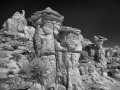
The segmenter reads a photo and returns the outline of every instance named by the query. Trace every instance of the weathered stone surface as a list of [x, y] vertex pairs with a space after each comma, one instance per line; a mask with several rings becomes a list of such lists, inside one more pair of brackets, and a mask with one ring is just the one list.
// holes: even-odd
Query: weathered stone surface
[[47, 89], [50, 90], [66, 90], [66, 87], [61, 84], [56, 84], [58, 85], [54, 84], [52, 85]]
[[43, 89], [41, 85], [39, 83], [35, 83], [35, 85], [34, 83], [30, 89], [27, 90], [46, 90], [44, 89]]
[[9, 69], [4, 68], [0, 68], [0, 79], [8, 78], [7, 73], [8, 75]]
[[69, 89], [72, 90], [72, 88], [75, 88], [73, 86], [75, 85], [78, 90], [82, 90], [83, 89], [84, 90], [84, 86], [82, 85], [82, 81], [80, 75], [80, 73], [78, 67], [78, 62], [80, 55], [81, 54], [77, 53], [67, 52], [69, 53], [65, 53], [63, 57], [65, 57], [63, 60], [65, 61], [65, 65], [67, 70], [68, 86]]
[[[58, 52], [57, 57], [58, 57], [57, 60], [58, 64], [57, 62], [58, 67], [56, 68], [58, 68], [58, 72], [61, 73], [62, 76], [64, 72], [64, 75], [66, 72], [67, 82], [68, 83], [66, 83], [68, 87], [67, 86], [68, 90], [72, 90], [76, 89], [80, 90], [84, 90], [84, 86], [82, 85], [82, 81], [80, 75], [80, 73], [78, 67], [78, 63], [80, 55], [78, 52], [82, 51], [82, 47], [81, 43], [83, 39], [82, 34], [81, 36], [80, 31], [78, 31], [75, 29], [70, 28], [68, 27], [64, 27], [65, 30], [61, 30], [63, 31], [59, 34], [61, 35], [60, 38], [60, 45], [67, 48], [66, 53], [62, 52]], [[75, 53], [76, 52], [78, 53]], [[59, 78], [59, 75], [58, 76]]]
[[61, 46], [66, 47], [68, 47], [66, 48], [70, 51], [82, 51], [82, 47], [81, 43], [83, 40], [83, 38], [81, 34], [80, 35], [80, 30], [78, 33], [78, 30], [74, 29], [73, 29], [66, 27], [66, 29], [64, 30], [62, 30], [60, 37], [60, 42]]
[[18, 33], [16, 32], [23, 31], [24, 26], [28, 25], [27, 24], [27, 22], [24, 16], [25, 16], [25, 14], [24, 9], [22, 14], [21, 14], [18, 12], [15, 13], [12, 17], [13, 18], [9, 18], [4, 24], [3, 27], [3, 31], [7, 31], [8, 34], [11, 34], [14, 35]]
[[[32, 18], [29, 18], [29, 21], [31, 21], [33, 25], [37, 25], [45, 23], [43, 22], [50, 20], [48, 21], [53, 21], [62, 22], [64, 19], [64, 17], [57, 12], [48, 7], [47, 9], [46, 7], [46, 9], [42, 11], [38, 11], [35, 13], [33, 13], [35, 14], [30, 17]], [[43, 18], [43, 16], [44, 16], [44, 17]]]
[[20, 58], [20, 59], [17, 63], [21, 69], [22, 68], [23, 68], [29, 64], [29, 62], [27, 58], [25, 56], [21, 55]]
[[[46, 30], [45, 28], [42, 30], [40, 29], [36, 30], [34, 38], [34, 41], [35, 45], [34, 46], [36, 51], [38, 55], [50, 54], [54, 54], [55, 53], [54, 44], [54, 38], [52, 32], [53, 34], [53, 30], [50, 28], [46, 26], [43, 27], [46, 27]], [[50, 34], [46, 35], [41, 35], [41, 33], [39, 33], [44, 30], [48, 31], [47, 30], [51, 32]], [[47, 34], [47, 32], [45, 32], [43, 33]]]
[[[46, 87], [48, 87], [53, 84], [55, 83], [56, 79], [56, 59], [55, 52], [56, 48], [55, 45], [57, 41], [55, 40], [55, 36], [57, 36], [58, 35], [61, 28], [60, 27], [61, 23], [59, 22], [63, 21], [60, 19], [64, 18], [56, 12], [55, 12], [51, 9], [47, 7], [45, 11], [34, 13], [36, 14], [32, 16], [30, 20], [36, 25], [37, 25], [37, 30], [36, 28], [35, 34], [33, 40], [34, 44], [34, 48], [37, 56], [38, 57], [42, 60], [43, 60], [47, 63], [45, 64], [50, 68], [47, 71], [48, 75], [49, 73], [50, 75], [48, 80], [46, 80]], [[59, 46], [61, 45], [59, 44], [58, 46], [58, 44], [56, 45], [60, 48], [63, 48]], [[46, 14], [46, 15], [44, 14], [45, 12]]]
[[55, 55], [50, 55], [48, 56], [41, 56], [41, 58], [40, 59], [45, 61], [46, 64], [48, 68], [46, 72], [47, 72], [47, 75], [49, 75], [49, 78], [45, 81], [46, 83], [47, 88], [48, 87], [53, 84], [55, 83], [56, 71], [56, 60]]
[[[36, 41], [37, 39], [35, 47], [37, 50], [35, 51], [39, 54], [37, 55], [51, 54], [55, 54], [54, 45], [54, 40], [53, 36], [50, 35], [46, 36], [41, 36], [43, 35], [39, 36], [36, 35]], [[38, 40], [39, 40], [39, 41], [38, 42]]]
[[96, 36], [95, 35], [94, 39], [96, 43], [96, 47], [98, 48], [97, 53], [98, 58], [98, 62], [100, 62], [99, 66], [101, 67], [103, 74], [104, 76], [106, 73], [107, 65], [107, 61], [105, 57], [105, 51], [102, 45], [103, 45], [103, 41], [108, 40], [106, 38], [99, 36], [98, 37]]
[[29, 38], [27, 39], [32, 40], [35, 33], [35, 28], [30, 26], [25, 26], [23, 29], [25, 34], [25, 38]]
[[14, 60], [10, 60], [10, 63], [5, 65], [7, 68], [15, 73], [18, 73], [20, 70], [19, 66], [17, 64]]
[[[120, 49], [117, 45], [113, 48], [107, 47], [103, 47], [103, 42], [107, 40], [106, 38], [99, 36], [95, 36], [94, 39], [95, 43], [93, 43], [88, 39], [84, 38], [82, 34], [80, 29], [64, 26], [62, 24], [64, 17], [57, 12], [48, 7], [44, 10], [38, 11], [32, 15], [29, 19], [35, 27], [31, 26], [27, 26], [27, 21], [25, 18], [25, 11], [22, 11], [22, 13], [17, 12], [10, 18], [4, 23], [3, 28], [0, 33], [0, 76], [1, 85], [6, 84], [8, 90], [26, 89], [29, 90], [120, 90]], [[9, 78], [12, 81], [5, 80]], [[27, 82], [31, 82], [31, 84], [27, 84]]]

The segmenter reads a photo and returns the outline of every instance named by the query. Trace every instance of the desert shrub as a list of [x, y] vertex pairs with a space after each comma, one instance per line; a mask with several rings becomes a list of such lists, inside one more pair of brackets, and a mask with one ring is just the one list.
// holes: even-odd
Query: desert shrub
[[42, 85], [44, 85], [44, 80], [48, 79], [49, 75], [47, 72], [49, 68], [48, 69], [48, 65], [47, 67], [45, 61], [38, 59], [40, 58], [35, 58], [37, 59], [32, 60], [29, 65], [23, 68], [20, 72], [20, 74], [24, 75], [26, 79], [30, 80], [31, 81], [35, 81], [41, 84]]
[[27, 56], [26, 55], [27, 58], [30, 62], [36, 58], [36, 56], [35, 52], [29, 52]]

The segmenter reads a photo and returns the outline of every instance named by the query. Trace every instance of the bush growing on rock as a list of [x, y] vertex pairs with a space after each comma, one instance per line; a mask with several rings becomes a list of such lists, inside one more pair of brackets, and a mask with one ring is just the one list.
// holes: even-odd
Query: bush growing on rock
[[47, 73], [48, 68], [43, 60], [41, 60], [37, 58], [35, 59], [34, 60], [30, 62], [30, 64], [21, 70], [20, 73], [25, 75], [26, 78], [32, 81], [38, 82], [39, 83], [43, 85], [44, 85], [45, 82], [43, 81], [46, 79], [48, 79], [49, 75]]

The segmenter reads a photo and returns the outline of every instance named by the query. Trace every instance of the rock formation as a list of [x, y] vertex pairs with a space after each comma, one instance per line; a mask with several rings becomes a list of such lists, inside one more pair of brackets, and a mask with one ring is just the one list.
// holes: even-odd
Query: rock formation
[[62, 25], [65, 17], [48, 7], [44, 10], [35, 12], [28, 20], [34, 25], [29, 27], [25, 18], [25, 12], [23, 9], [21, 13], [17, 12], [3, 24], [3, 27], [0, 32], [0, 86], [0, 90], [120, 90], [120, 49], [117, 45], [113, 48], [107, 47], [103, 47], [103, 42], [107, 40], [106, 38], [99, 36], [94, 36], [94, 43], [87, 39], [81, 34], [82, 30], [75, 28]]

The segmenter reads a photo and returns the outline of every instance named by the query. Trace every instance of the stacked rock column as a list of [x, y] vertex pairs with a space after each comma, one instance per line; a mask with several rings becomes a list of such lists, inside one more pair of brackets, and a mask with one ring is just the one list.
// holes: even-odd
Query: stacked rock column
[[62, 53], [63, 57], [62, 55], [63, 59], [63, 62], [65, 62], [64, 65], [65, 63], [67, 74], [67, 90], [75, 90], [73, 89], [78, 90], [84, 90], [84, 85], [83, 87], [81, 76], [80, 78], [80, 73], [78, 67], [78, 63], [80, 62], [78, 62], [80, 55], [81, 50], [82, 52], [82, 47], [81, 42], [83, 38], [82, 38], [80, 33], [74, 34], [77, 32], [76, 29], [72, 30], [71, 29], [66, 27], [67, 30], [65, 32], [63, 29], [64, 34], [62, 35], [61, 36], [60, 41], [61, 39], [60, 43], [63, 47], [67, 47], [67, 51], [65, 53], [63, 52], [62, 51], [63, 55]]
[[[44, 60], [46, 64], [47, 67], [49, 67], [47, 71], [47, 73], [49, 76], [48, 80], [45, 81], [48, 87], [53, 84], [55, 83], [55, 79], [56, 71], [55, 73], [56, 69], [56, 60], [55, 56], [54, 43], [54, 38], [51, 30], [52, 30], [49, 26], [48, 28], [48, 23], [47, 23], [42, 27], [44, 28], [40, 28], [40, 27], [39, 25], [36, 31], [34, 39], [35, 45], [34, 45], [37, 56], [38, 58], [39, 56], [40, 60]], [[49, 34], [45, 32], [45, 29], [49, 31], [47, 32], [51, 32]]]
[[99, 36], [95, 36], [94, 39], [96, 43], [97, 49], [98, 47], [97, 53], [98, 57], [98, 61], [99, 61], [102, 72], [103, 75], [106, 76], [107, 76], [106, 70], [107, 72], [106, 68], [107, 70], [107, 63], [105, 55], [105, 51], [103, 47], [103, 42], [107, 40], [106, 38]]
[[[62, 20], [63, 22], [64, 17], [57, 12], [48, 7], [44, 10], [40, 11], [38, 11], [31, 16], [32, 17], [28, 19], [30, 20], [28, 21], [33, 22], [31, 23], [37, 27], [35, 34], [33, 38], [33, 42], [35, 51], [38, 58], [40, 58], [40, 60], [44, 60], [46, 64], [46, 65], [48, 68], [47, 73], [49, 76], [49, 77], [46, 81], [45, 79], [46, 84], [46, 88], [50, 87], [55, 84], [56, 70], [56, 64], [55, 49], [54, 40], [55, 42], [54, 33], [57, 34], [58, 34], [57, 30], [55, 30], [55, 28], [59, 28], [59, 25], [57, 25], [55, 24], [57, 23], [61, 24]], [[54, 27], [55, 25], [57, 26], [55, 27]]]

